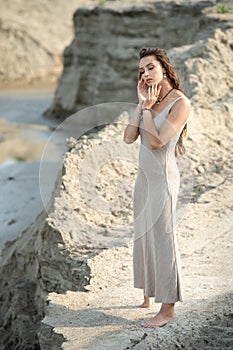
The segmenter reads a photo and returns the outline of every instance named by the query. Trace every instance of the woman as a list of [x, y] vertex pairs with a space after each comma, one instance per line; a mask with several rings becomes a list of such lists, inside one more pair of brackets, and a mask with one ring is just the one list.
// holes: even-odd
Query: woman
[[174, 67], [170, 62], [165, 50], [158, 48], [143, 48], [140, 52], [138, 92], [139, 102], [134, 114], [124, 132], [124, 142], [133, 143], [140, 135], [141, 141], [138, 166], [138, 173], [134, 190], [134, 240], [133, 255], [134, 277], [134, 287], [144, 289], [144, 301], [139, 307], [150, 308], [150, 297], [154, 298], [155, 302], [163, 303], [157, 315], [141, 326], [152, 328], [163, 326], [174, 318], [174, 310], [175, 302], [182, 301], [179, 261], [175, 229], [175, 210], [179, 187], [179, 173], [176, 163], [175, 157], [178, 153], [183, 154], [185, 150], [182, 141], [183, 136], [186, 129], [186, 122], [190, 113], [190, 103], [180, 86], [180, 81]]

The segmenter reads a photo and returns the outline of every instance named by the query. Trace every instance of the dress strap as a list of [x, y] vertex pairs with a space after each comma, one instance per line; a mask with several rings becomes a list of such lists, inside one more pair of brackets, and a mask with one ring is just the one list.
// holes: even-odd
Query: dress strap
[[166, 106], [171, 108], [169, 108], [169, 112], [167, 113], [170, 113], [170, 111], [174, 104], [179, 100], [183, 98], [188, 98], [184, 95], [183, 95], [181, 96], [180, 96], [173, 101], [169, 104]]

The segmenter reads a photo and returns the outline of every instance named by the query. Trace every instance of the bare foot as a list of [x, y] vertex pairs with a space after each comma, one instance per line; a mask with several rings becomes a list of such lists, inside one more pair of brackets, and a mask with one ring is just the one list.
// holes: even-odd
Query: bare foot
[[150, 302], [150, 298], [149, 297], [145, 297], [144, 295], [144, 302], [140, 305], [138, 306], [141, 308], [150, 308], [151, 306]]
[[147, 322], [142, 324], [142, 327], [149, 328], [163, 327], [165, 325], [170, 321], [174, 319], [174, 316], [169, 316], [164, 313], [159, 312], [156, 316], [152, 318]]
[[152, 306], [150, 305], [152, 304], [148, 303], [143, 302], [143, 303], [138, 306], [138, 307], [143, 308], [149, 308]]
[[147, 322], [141, 325], [146, 328], [151, 328], [162, 327], [168, 323], [169, 321], [173, 320], [175, 316], [174, 307], [175, 304], [173, 303], [163, 303], [161, 306], [159, 313], [156, 316], [152, 318]]

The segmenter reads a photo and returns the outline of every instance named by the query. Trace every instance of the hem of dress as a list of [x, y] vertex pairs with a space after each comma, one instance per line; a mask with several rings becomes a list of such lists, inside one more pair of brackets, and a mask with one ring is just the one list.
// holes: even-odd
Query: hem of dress
[[183, 300], [169, 301], [171, 300], [167, 301], [166, 299], [166, 301], [158, 299], [155, 299], [154, 301], [155, 303], [170, 304], [174, 304], [178, 302], [182, 303], [183, 301]]
[[[156, 299], [154, 295], [146, 295], [146, 297], [155, 298], [154, 302], [157, 303], [171, 304], [179, 302], [183, 303], [181, 302], [183, 302], [183, 298], [180, 298], [179, 300], [179, 298], [174, 301], [175, 300], [170, 301], [172, 300]], [[141, 289], [145, 290], [144, 289], [144, 287], [138, 287], [134, 286], [134, 288]]]

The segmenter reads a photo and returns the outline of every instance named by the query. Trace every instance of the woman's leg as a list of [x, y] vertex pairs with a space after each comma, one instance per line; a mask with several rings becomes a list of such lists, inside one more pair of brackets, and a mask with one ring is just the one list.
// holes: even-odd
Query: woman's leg
[[144, 308], [150, 308], [151, 304], [150, 303], [150, 297], [146, 297], [144, 294], [144, 302], [140, 305], [139, 306], [139, 307]]
[[174, 307], [175, 304], [173, 303], [163, 303], [161, 306], [160, 310], [156, 316], [152, 318], [147, 322], [141, 325], [144, 327], [149, 328], [161, 327], [168, 323], [169, 321], [173, 320], [175, 316]]

